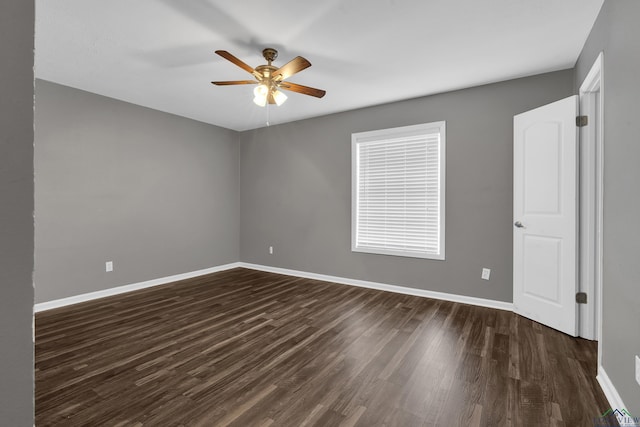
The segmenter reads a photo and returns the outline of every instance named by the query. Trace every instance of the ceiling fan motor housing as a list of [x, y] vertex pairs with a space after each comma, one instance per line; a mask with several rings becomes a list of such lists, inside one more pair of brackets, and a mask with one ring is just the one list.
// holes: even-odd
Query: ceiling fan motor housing
[[262, 75], [263, 79], [270, 80], [273, 73], [273, 72], [277, 70], [277, 67], [269, 65], [260, 65], [255, 68], [255, 71]]

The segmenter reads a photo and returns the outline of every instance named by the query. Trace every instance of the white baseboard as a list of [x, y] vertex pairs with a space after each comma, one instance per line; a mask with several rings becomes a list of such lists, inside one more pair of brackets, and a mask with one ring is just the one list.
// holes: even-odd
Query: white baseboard
[[101, 298], [120, 294], [151, 287], [191, 278], [240, 267], [242, 263], [236, 262], [205, 269], [164, 277], [108, 289], [83, 294], [55, 300], [41, 303], [35, 304], [34, 308], [34, 312], [39, 312]]
[[627, 408], [621, 398], [614, 385], [607, 374], [602, 366], [598, 366], [598, 372], [596, 378], [612, 409], [618, 409], [622, 410]]
[[137, 283], [117, 287], [83, 294], [36, 304], [33, 311], [39, 312], [97, 299], [160, 285], [222, 271], [238, 267], [318, 280], [379, 290], [461, 303], [498, 309], [502, 310], [513, 311], [513, 304], [505, 302], [453, 294], [432, 291], [368, 281], [347, 278], [267, 266], [241, 262], [228, 264], [181, 274], [174, 275]]
[[286, 275], [319, 280], [336, 283], [367, 288], [397, 293], [430, 298], [473, 305], [509, 311], [513, 311], [513, 304], [506, 302], [446, 293], [419, 289], [407, 287], [367, 281], [327, 275], [287, 269], [241, 262], [240, 261], [239, 267]]

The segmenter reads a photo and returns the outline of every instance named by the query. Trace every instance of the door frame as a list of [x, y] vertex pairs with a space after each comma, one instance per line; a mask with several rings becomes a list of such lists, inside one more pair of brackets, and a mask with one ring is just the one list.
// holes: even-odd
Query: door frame
[[580, 167], [581, 183], [580, 194], [582, 199], [580, 203], [580, 274], [579, 287], [581, 292], [586, 292], [593, 303], [586, 306], [579, 305], [579, 337], [598, 341], [598, 366], [601, 365], [602, 350], [601, 346], [602, 338], [603, 234], [603, 215], [604, 125], [604, 102], [603, 53], [601, 51], [579, 89], [580, 107], [580, 115], [588, 116], [589, 125], [580, 129]]

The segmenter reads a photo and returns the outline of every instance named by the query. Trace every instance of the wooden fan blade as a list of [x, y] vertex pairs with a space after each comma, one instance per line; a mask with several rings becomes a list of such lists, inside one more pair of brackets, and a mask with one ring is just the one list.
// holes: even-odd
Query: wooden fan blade
[[211, 82], [212, 84], [221, 86], [230, 85], [236, 85], [253, 84], [257, 84], [258, 82], [254, 80], [240, 80], [238, 81], [219, 81]]
[[326, 93], [326, 91], [314, 88], [293, 83], [289, 82], [283, 82], [279, 84], [280, 88], [291, 91], [296, 92], [307, 95], [313, 96], [318, 98], [322, 98]]
[[231, 62], [251, 74], [256, 75], [254, 68], [253, 68], [230, 53], [226, 51], [222, 50], [216, 50], [215, 53]]
[[279, 80], [284, 80], [293, 75], [311, 66], [311, 63], [306, 59], [302, 57], [298, 56], [281, 67], [272, 74], [273, 78]]

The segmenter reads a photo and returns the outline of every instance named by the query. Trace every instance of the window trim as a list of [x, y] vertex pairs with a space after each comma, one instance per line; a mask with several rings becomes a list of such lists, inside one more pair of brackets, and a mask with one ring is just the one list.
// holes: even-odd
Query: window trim
[[[352, 181], [351, 200], [352, 204], [351, 215], [351, 252], [367, 253], [424, 259], [445, 260], [445, 240], [446, 170], [446, 121], [441, 121], [428, 123], [356, 133], [352, 133], [352, 145], [351, 149], [352, 161], [351, 169]], [[434, 129], [440, 134], [439, 151], [438, 155], [439, 171], [439, 253], [412, 252], [357, 246], [358, 208], [358, 181], [359, 161], [357, 148], [359, 143], [388, 140], [398, 138], [435, 133]]]

